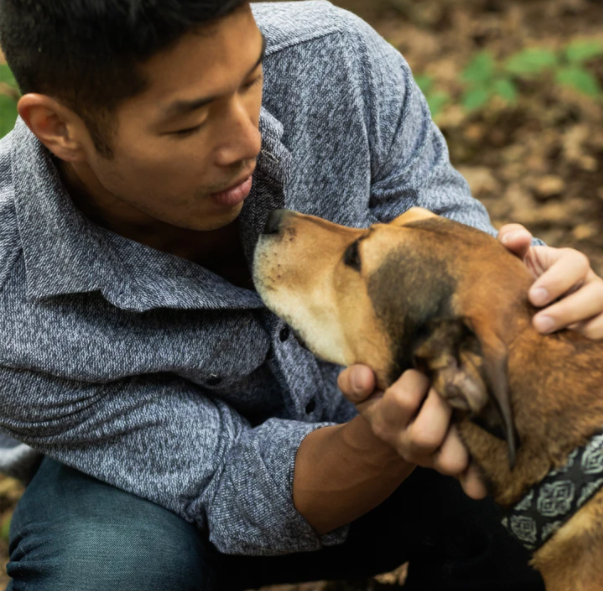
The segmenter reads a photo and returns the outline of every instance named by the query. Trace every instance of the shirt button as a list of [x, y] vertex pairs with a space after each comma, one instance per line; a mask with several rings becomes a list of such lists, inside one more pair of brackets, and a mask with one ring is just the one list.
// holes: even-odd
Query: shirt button
[[315, 410], [316, 406], [316, 402], [315, 398], [312, 398], [307, 404], [305, 410], [307, 414], [310, 414]]
[[289, 338], [290, 334], [290, 330], [288, 326], [284, 326], [281, 330], [279, 334], [279, 338], [281, 342], [285, 341]]
[[218, 376], [214, 375], [209, 378], [206, 383], [210, 386], [215, 386], [219, 385], [222, 381], [222, 378]]

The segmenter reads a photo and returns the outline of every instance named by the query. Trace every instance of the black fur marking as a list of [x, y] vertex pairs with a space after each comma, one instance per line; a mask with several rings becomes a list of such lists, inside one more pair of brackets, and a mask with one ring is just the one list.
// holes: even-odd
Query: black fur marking
[[359, 251], [359, 241], [355, 241], [345, 251], [343, 260], [345, 265], [359, 272], [361, 271], [361, 259]]
[[456, 283], [447, 271], [445, 263], [441, 260], [424, 253], [418, 256], [411, 251], [400, 250], [389, 255], [379, 269], [368, 280], [368, 291], [378, 319], [382, 322], [394, 345], [394, 362], [389, 375], [390, 384], [396, 381], [404, 371], [413, 367], [413, 345], [420, 330], [430, 319], [452, 317], [451, 297], [455, 291]]

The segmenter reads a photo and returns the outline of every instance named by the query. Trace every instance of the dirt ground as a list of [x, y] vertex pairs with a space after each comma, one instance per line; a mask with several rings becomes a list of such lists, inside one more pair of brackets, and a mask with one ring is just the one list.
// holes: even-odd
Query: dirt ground
[[[478, 51], [488, 49], [500, 60], [524, 48], [536, 46], [557, 49], [576, 39], [603, 39], [603, 4], [598, 0], [334, 0], [335, 4], [354, 11], [367, 20], [389, 41], [403, 53], [415, 73], [432, 75], [437, 87], [450, 93], [454, 102], [436, 119], [448, 140], [452, 160], [469, 181], [475, 196], [485, 203], [496, 227], [511, 221], [522, 223], [551, 246], [569, 246], [585, 252], [600, 275], [603, 271], [603, 103], [558, 86], [549, 78], [525, 81], [520, 87], [520, 98], [514, 106], [497, 100], [487, 108], [474, 113], [466, 113], [454, 100], [461, 94], [461, 72]], [[322, 582], [296, 586], [274, 587], [267, 591], [371, 591], [402, 586], [404, 569], [376, 581], [334, 584]], [[6, 528], [11, 509], [22, 491], [16, 481], [0, 480], [0, 548], [6, 557]], [[589, 65], [603, 85], [603, 59], [599, 58]]]

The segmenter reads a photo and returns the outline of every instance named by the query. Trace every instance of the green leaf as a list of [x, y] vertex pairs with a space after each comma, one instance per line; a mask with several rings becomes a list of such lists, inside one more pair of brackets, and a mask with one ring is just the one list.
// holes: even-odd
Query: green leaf
[[415, 81], [423, 93], [425, 94], [429, 93], [432, 87], [434, 82], [433, 78], [427, 75], [415, 75]]
[[436, 118], [450, 101], [450, 95], [446, 92], [442, 91], [433, 93], [428, 96], [428, 104], [431, 112], [432, 118]]
[[556, 66], [558, 62], [557, 55], [553, 52], [545, 49], [533, 48], [522, 50], [522, 51], [510, 57], [507, 62], [505, 67], [507, 72], [517, 76], [532, 75], [538, 74]]
[[0, 529], [0, 537], [7, 545], [9, 542], [9, 537], [10, 527], [12, 519], [12, 513], [3, 520]]
[[484, 106], [489, 100], [491, 96], [491, 92], [489, 89], [481, 87], [483, 88], [479, 88], [467, 91], [464, 95], [462, 101], [463, 105], [466, 110], [471, 111], [478, 109]]
[[598, 97], [603, 96], [603, 92], [597, 79], [593, 74], [578, 66], [571, 66], [559, 70], [556, 75], [557, 82], [564, 86], [571, 87], [580, 92], [591, 97]]
[[482, 84], [490, 81], [493, 77], [495, 69], [495, 62], [493, 56], [488, 52], [481, 52], [470, 62], [463, 72], [462, 77], [466, 82], [474, 84]]
[[588, 41], [586, 40], [578, 40], [569, 44], [565, 51], [566, 58], [571, 62], [575, 64], [585, 62], [593, 59], [597, 57], [603, 56], [603, 43], [593, 40]]
[[510, 79], [505, 78], [496, 80], [494, 86], [494, 90], [495, 94], [501, 97], [510, 103], [515, 103], [517, 100], [518, 92], [516, 87]]
[[17, 109], [15, 101], [11, 97], [0, 94], [0, 138], [4, 137], [8, 133], [13, 129], [17, 118]]
[[18, 89], [17, 83], [8, 65], [6, 64], [0, 64], [0, 82], [6, 83], [13, 88]]

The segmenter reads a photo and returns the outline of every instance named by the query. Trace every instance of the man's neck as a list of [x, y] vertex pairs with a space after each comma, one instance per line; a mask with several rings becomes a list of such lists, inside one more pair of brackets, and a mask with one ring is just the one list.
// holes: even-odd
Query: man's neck
[[118, 199], [104, 188], [86, 164], [75, 165], [59, 160], [57, 164], [60, 174], [74, 205], [89, 219], [96, 224], [124, 237], [148, 246], [192, 261], [219, 272], [222, 261], [229, 261], [240, 254], [241, 249], [236, 221], [218, 230], [201, 232], [177, 227], [153, 218]]

